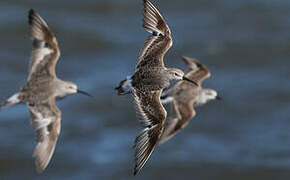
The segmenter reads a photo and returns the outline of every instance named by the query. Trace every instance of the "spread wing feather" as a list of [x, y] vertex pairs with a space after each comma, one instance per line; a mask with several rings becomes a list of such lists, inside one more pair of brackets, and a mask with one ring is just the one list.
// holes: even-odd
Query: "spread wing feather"
[[159, 144], [163, 143], [170, 139], [171, 138], [176, 134], [182, 130], [183, 128], [187, 126], [187, 125], [196, 114], [196, 113], [193, 106], [193, 101], [183, 102], [179, 102], [175, 100], [173, 100], [172, 105], [172, 114], [168, 120], [167, 119], [167, 124], [166, 124], [162, 135], [160, 139]]
[[165, 21], [159, 12], [152, 4], [149, 0], [143, 0], [144, 6], [143, 24], [143, 28], [147, 30], [148, 32], [153, 33], [147, 39], [144, 44], [139, 54], [139, 59], [136, 67], [136, 71], [140, 68], [144, 66], [164, 66], [163, 58], [166, 53], [168, 50], [172, 45], [172, 39], [170, 30]]
[[144, 94], [135, 90], [134, 93], [134, 97], [135, 101], [137, 118], [145, 129], [144, 129], [142, 133], [136, 137], [134, 146], [135, 148], [135, 162], [134, 175], [136, 175], [144, 165], [150, 156], [158, 142], [162, 132], [167, 113], [164, 108], [160, 102], [161, 91], [152, 92]]
[[[197, 97], [184, 97], [188, 94], [192, 94], [196, 89], [198, 92], [197, 86], [194, 86], [190, 83], [183, 81], [178, 83], [173, 87], [162, 94], [162, 101], [166, 103], [166, 99], [170, 98], [173, 99], [171, 104], [172, 110], [172, 114], [168, 120], [161, 137], [159, 143], [163, 143], [170, 139], [187, 125], [190, 121], [196, 114], [193, 106], [197, 99]], [[185, 63], [189, 68], [185, 76], [190, 79], [196, 82], [200, 85], [206, 79], [210, 77], [210, 73], [206, 66], [198, 62], [196, 59], [184, 56], [182, 58]]]
[[35, 163], [37, 172], [40, 173], [47, 167], [54, 152], [57, 140], [60, 132], [61, 124], [60, 125], [61, 117], [61, 112], [55, 104], [55, 98], [51, 97], [48, 101], [40, 104], [36, 104], [33, 106], [29, 106], [31, 117], [31, 121], [32, 125], [36, 127], [36, 137], [37, 145], [34, 151], [33, 156], [35, 159]]
[[200, 86], [203, 81], [211, 76], [211, 74], [208, 68], [203, 64], [199, 63], [196, 59], [184, 56], [182, 58], [186, 65], [190, 68], [186, 74], [185, 76], [196, 82], [197, 82]]
[[47, 24], [35, 11], [31, 9], [28, 16], [29, 20], [29, 27], [30, 35], [33, 41], [33, 49], [30, 61], [29, 75], [28, 80], [42, 76], [42, 77], [49, 76], [55, 76], [55, 66], [60, 55], [60, 53], [57, 41], [54, 35], [50, 29], [49, 28]]

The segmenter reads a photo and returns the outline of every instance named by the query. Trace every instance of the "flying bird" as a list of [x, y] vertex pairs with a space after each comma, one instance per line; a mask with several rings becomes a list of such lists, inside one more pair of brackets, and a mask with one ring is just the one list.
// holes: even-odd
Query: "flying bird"
[[158, 142], [163, 130], [163, 128], [167, 113], [160, 101], [160, 97], [163, 89], [169, 86], [171, 80], [185, 80], [196, 85], [198, 84], [186, 77], [185, 77], [182, 70], [174, 68], [166, 68], [163, 59], [166, 53], [172, 45], [172, 39], [170, 30], [164, 19], [158, 11], [149, 0], [143, 0], [144, 7], [143, 22], [143, 28], [151, 34], [145, 42], [140, 52], [134, 75], [128, 76], [125, 80], [121, 81], [119, 85], [116, 89], [119, 95], [133, 93], [135, 103], [137, 118], [144, 128], [143, 132], [136, 137], [134, 145], [135, 149], [135, 161], [134, 176], [138, 173], [144, 165], [150, 156]]
[[193, 105], [201, 105], [206, 103], [211, 100], [217, 99], [221, 99], [217, 94], [216, 90], [202, 88], [202, 82], [211, 76], [210, 72], [205, 65], [200, 63], [195, 59], [188, 57], [183, 56], [182, 58], [185, 63], [189, 68], [185, 75], [185, 76], [193, 81], [198, 83], [199, 86], [196, 86], [191, 83], [185, 82], [179, 82], [174, 86], [168, 90], [162, 93], [161, 100], [162, 104], [171, 103], [172, 111], [172, 115], [169, 117], [162, 135], [158, 143], [163, 143], [168, 140], [176, 134], [181, 130], [186, 127], [189, 122], [195, 117], [196, 113]]
[[89, 94], [78, 89], [77, 85], [71, 82], [63, 81], [56, 76], [55, 67], [60, 55], [60, 52], [56, 38], [45, 21], [32, 9], [29, 12], [28, 19], [30, 35], [33, 42], [33, 51], [30, 60], [29, 73], [27, 83], [22, 87], [20, 91], [15, 94], [5, 101], [1, 106], [1, 108], [5, 108], [11, 106], [22, 103], [27, 105], [29, 109], [31, 118], [31, 124], [36, 127], [36, 137], [37, 145], [33, 153], [35, 160], [36, 169], [38, 173], [42, 173], [47, 166], [54, 152], [61, 127], [61, 112], [55, 103], [56, 98], [62, 98], [70, 94], [81, 93], [90, 96]]

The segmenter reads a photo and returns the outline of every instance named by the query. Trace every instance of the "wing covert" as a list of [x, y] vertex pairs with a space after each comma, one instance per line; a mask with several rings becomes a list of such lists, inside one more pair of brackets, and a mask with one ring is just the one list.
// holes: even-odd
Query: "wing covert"
[[54, 35], [50, 29], [49, 28], [47, 24], [35, 11], [31, 9], [29, 12], [28, 18], [29, 28], [30, 35], [33, 41], [33, 49], [30, 61], [29, 74], [28, 80], [30, 80], [37, 77], [44, 76], [56, 76], [55, 73], [55, 66], [59, 58], [60, 54], [60, 53], [57, 41]]
[[134, 146], [135, 148], [135, 162], [134, 175], [136, 175], [144, 165], [150, 156], [158, 142], [162, 132], [167, 113], [160, 101], [161, 90], [159, 91], [143, 94], [145, 93], [134, 91], [134, 94], [136, 107], [137, 117], [140, 122], [144, 128], [143, 132], [136, 137]]
[[37, 172], [40, 173], [47, 167], [54, 152], [57, 140], [60, 132], [61, 126], [61, 112], [55, 104], [55, 98], [51, 97], [48, 101], [40, 104], [36, 104], [33, 106], [29, 106], [31, 118], [32, 125], [36, 127], [36, 137], [37, 145], [33, 153], [33, 157], [35, 158], [35, 163]]

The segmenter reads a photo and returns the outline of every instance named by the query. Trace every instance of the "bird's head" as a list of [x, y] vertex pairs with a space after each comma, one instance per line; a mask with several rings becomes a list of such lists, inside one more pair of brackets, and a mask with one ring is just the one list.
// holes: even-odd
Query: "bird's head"
[[175, 68], [168, 68], [167, 71], [168, 75], [170, 80], [184, 80], [192, 83], [198, 86], [198, 84], [194, 81], [184, 76], [184, 72], [182, 70]]
[[66, 82], [62, 81], [58, 95], [61, 98], [71, 94], [75, 94], [77, 93], [81, 94], [91, 97], [93, 96], [88, 93], [77, 88], [79, 87], [74, 83], [72, 82]]

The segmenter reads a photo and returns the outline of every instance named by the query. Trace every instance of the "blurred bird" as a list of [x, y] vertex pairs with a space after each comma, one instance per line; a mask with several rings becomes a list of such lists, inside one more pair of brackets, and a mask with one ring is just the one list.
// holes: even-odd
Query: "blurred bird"
[[168, 50], [172, 45], [171, 31], [163, 18], [159, 12], [149, 0], [143, 0], [144, 7], [143, 28], [152, 34], [146, 40], [140, 52], [135, 74], [132, 76], [128, 76], [126, 80], [121, 81], [119, 85], [116, 89], [119, 95], [125, 95], [123, 94], [133, 93], [136, 107], [137, 117], [144, 128], [143, 132], [136, 137], [134, 146], [135, 148], [135, 162], [134, 175], [136, 175], [144, 165], [153, 151], [158, 142], [163, 130], [163, 128], [167, 113], [160, 101], [160, 97], [163, 89], [169, 86], [171, 80], [185, 80], [197, 85], [195, 82], [185, 77], [183, 71], [175, 68], [165, 68], [163, 60], [164, 56]]
[[162, 104], [171, 103], [172, 110], [172, 114], [169, 118], [159, 142], [159, 143], [163, 143], [168, 140], [176, 134], [185, 127], [196, 114], [194, 109], [194, 105], [201, 105], [206, 103], [211, 100], [217, 99], [221, 99], [217, 94], [216, 90], [210, 89], [205, 89], [201, 87], [202, 82], [206, 79], [210, 77], [211, 74], [205, 65], [201, 64], [195, 59], [183, 56], [182, 58], [189, 69], [186, 73], [185, 76], [193, 81], [197, 82], [199, 86], [196, 86], [191, 83], [185, 82], [179, 82], [174, 86], [168, 90], [162, 93], [161, 100]]
[[61, 112], [55, 104], [55, 98], [62, 98], [70, 94], [81, 93], [85, 95], [90, 96], [89, 94], [78, 89], [76, 84], [58, 79], [55, 72], [55, 67], [60, 55], [60, 52], [56, 38], [46, 23], [35, 11], [31, 9], [28, 16], [29, 20], [29, 28], [31, 37], [33, 41], [33, 49], [30, 61], [28, 80], [19, 92], [15, 94], [7, 100], [1, 105], [1, 109], [18, 104], [25, 103], [28, 107], [30, 111], [32, 125], [36, 127], [36, 137], [37, 145], [33, 153], [35, 160], [36, 169], [38, 173], [42, 173], [47, 166], [54, 152], [56, 144], [61, 128]]

